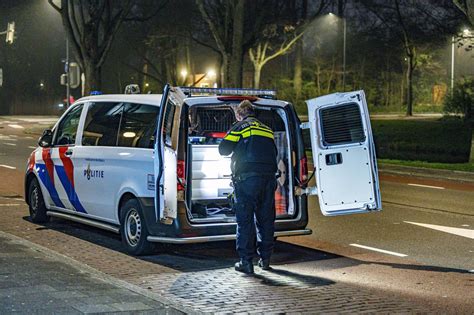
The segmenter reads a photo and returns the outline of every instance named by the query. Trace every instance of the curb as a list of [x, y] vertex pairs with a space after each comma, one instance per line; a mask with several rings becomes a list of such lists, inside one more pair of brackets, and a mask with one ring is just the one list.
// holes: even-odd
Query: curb
[[422, 168], [409, 166], [395, 165], [385, 164], [379, 163], [379, 172], [382, 173], [417, 177], [435, 179], [441, 179], [459, 182], [463, 183], [474, 184], [474, 173], [461, 171], [449, 170], [438, 169]]
[[37, 244], [14, 235], [1, 231], [0, 232], [0, 236], [2, 236], [26, 246], [44, 254], [54, 260], [65, 263], [81, 271], [110, 284], [129, 290], [161, 303], [166, 306], [188, 314], [201, 314], [201, 313], [189, 308], [183, 306], [159, 295], [150, 292], [137, 286], [111, 276], [104, 273], [69, 257]]

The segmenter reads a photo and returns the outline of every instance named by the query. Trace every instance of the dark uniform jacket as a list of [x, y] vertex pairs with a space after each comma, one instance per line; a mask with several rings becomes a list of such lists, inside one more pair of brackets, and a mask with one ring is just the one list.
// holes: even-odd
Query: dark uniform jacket
[[277, 170], [277, 150], [274, 141], [273, 131], [253, 116], [252, 115], [235, 124], [223, 139], [219, 146], [219, 153], [222, 155], [228, 155], [233, 153], [231, 160], [231, 168], [234, 176], [251, 173], [266, 174], [275, 174]]

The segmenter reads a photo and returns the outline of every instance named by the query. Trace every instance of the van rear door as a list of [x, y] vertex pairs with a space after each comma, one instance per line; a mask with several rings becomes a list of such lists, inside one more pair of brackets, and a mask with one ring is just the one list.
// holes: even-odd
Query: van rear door
[[178, 144], [179, 124], [182, 104], [185, 96], [180, 90], [166, 85], [163, 94], [160, 106], [160, 111], [158, 116], [157, 129], [155, 140], [154, 157], [155, 198], [155, 210], [157, 221], [167, 224], [172, 224], [173, 220], [177, 218], [177, 152]]
[[363, 91], [331, 94], [313, 99], [307, 101], [310, 133], [318, 195], [321, 212], [326, 216], [362, 213], [381, 209], [381, 199], [375, 150], [366, 100]]

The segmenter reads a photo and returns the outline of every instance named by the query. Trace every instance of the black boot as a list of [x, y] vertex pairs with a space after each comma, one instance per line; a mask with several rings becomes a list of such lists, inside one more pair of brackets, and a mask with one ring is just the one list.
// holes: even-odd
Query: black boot
[[239, 262], [235, 263], [235, 270], [247, 274], [252, 274], [254, 273], [254, 269], [253, 265], [251, 261], [243, 260], [241, 259]]
[[270, 259], [259, 259], [258, 264], [259, 267], [263, 270], [272, 270], [272, 268], [270, 266]]

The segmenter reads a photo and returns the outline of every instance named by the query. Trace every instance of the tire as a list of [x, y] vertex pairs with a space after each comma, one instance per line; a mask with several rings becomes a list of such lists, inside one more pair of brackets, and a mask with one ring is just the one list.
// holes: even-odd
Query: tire
[[37, 179], [33, 178], [29, 185], [28, 194], [28, 198], [30, 218], [32, 222], [37, 223], [45, 223], [49, 221], [50, 217], [46, 215], [47, 210], [42, 193], [41, 188]]
[[148, 241], [147, 238], [149, 234], [141, 207], [137, 199], [130, 199], [120, 208], [120, 223], [121, 221], [120, 231], [122, 243], [128, 253], [135, 256], [146, 255], [153, 252], [153, 244]]

